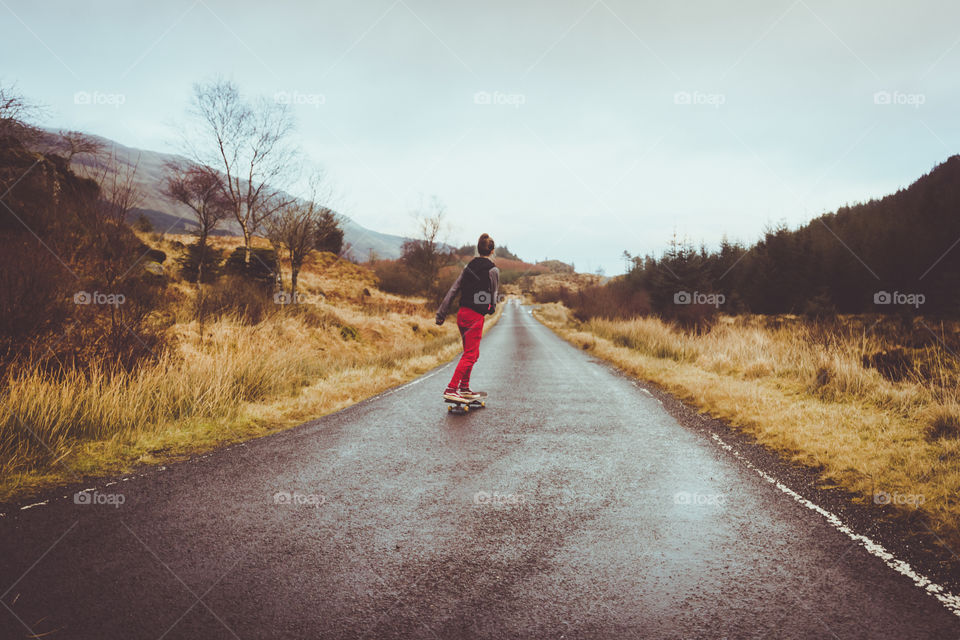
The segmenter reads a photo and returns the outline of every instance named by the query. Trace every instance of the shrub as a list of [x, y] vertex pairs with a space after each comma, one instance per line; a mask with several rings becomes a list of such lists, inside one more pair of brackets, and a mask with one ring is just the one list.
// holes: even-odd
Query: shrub
[[154, 228], [150, 220], [142, 213], [140, 213], [136, 221], [133, 226], [137, 230], [146, 233], [150, 233], [154, 231]]
[[399, 261], [378, 261], [374, 267], [374, 271], [379, 281], [379, 288], [383, 291], [399, 295], [413, 295], [419, 292], [419, 283], [415, 274], [403, 263]]
[[258, 283], [265, 288], [271, 290], [275, 285], [278, 272], [277, 256], [274, 250], [267, 248], [252, 248], [249, 262], [245, 261], [246, 251], [242, 246], [236, 248], [229, 256], [224, 266], [224, 272], [231, 275], [241, 277], [249, 281]]
[[[198, 243], [192, 243], [186, 247], [185, 252], [177, 259], [180, 275], [185, 281], [196, 282], [200, 258], [200, 248]], [[223, 264], [223, 251], [207, 245], [204, 252], [203, 267], [203, 283], [209, 283], [215, 281], [221, 273]]]
[[546, 288], [542, 290], [534, 292], [532, 295], [535, 302], [543, 304], [556, 303], [564, 303], [569, 293], [565, 287], [558, 286], [554, 288]]
[[535, 301], [542, 303], [560, 302], [572, 310], [576, 319], [582, 321], [587, 321], [594, 318], [611, 319], [627, 319], [643, 315], [648, 315], [651, 311], [649, 297], [644, 291], [631, 289], [624, 283], [615, 281], [605, 285], [588, 286], [575, 290], [560, 286], [545, 289], [534, 294]]
[[277, 309], [271, 292], [266, 290], [261, 283], [249, 280], [243, 277], [234, 275], [226, 275], [209, 287], [203, 299], [203, 315], [235, 315], [247, 324], [256, 324], [260, 322]]

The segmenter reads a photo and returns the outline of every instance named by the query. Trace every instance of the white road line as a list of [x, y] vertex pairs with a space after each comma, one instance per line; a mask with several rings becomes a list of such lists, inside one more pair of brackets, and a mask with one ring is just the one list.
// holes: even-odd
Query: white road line
[[910, 564], [897, 558], [883, 546], [867, 536], [856, 533], [837, 516], [808, 500], [753, 464], [731, 446], [723, 441], [717, 434], [713, 433], [712, 438], [724, 449], [729, 452], [743, 464], [768, 482], [775, 485], [779, 490], [791, 497], [800, 504], [824, 517], [835, 529], [843, 533], [876, 557], [880, 559], [889, 567], [913, 581], [915, 585], [934, 597], [956, 616], [960, 617], [960, 598], [913, 569]]
[[436, 375], [440, 371], [434, 371], [434, 372], [424, 375], [418, 378], [395, 389], [397, 391], [413, 386], [422, 382], [427, 379], [432, 377]]
[[420, 383], [427, 379], [436, 375], [448, 365], [444, 365], [441, 369], [419, 377], [417, 379], [385, 392], [375, 397], [385, 397], [393, 394]]

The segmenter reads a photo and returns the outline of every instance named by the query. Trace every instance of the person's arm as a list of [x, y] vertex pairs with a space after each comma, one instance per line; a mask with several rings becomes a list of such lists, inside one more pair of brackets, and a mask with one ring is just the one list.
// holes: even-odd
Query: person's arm
[[437, 311], [435, 321], [437, 325], [442, 325], [444, 322], [454, 297], [460, 289], [463, 277], [463, 271], [459, 276], [447, 293]]
[[489, 314], [493, 314], [496, 309], [499, 293], [499, 270], [496, 266], [489, 270], [489, 276], [491, 284], [491, 300]]

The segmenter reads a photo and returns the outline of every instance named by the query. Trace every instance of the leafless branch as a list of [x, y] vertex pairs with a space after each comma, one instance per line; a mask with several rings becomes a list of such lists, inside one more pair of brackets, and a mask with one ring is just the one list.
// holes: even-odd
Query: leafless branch
[[223, 191], [231, 206], [231, 211], [243, 232], [247, 262], [250, 257], [251, 237], [262, 230], [270, 218], [293, 202], [279, 187], [288, 182], [295, 171], [298, 152], [292, 141], [293, 121], [289, 107], [263, 98], [252, 103], [244, 97], [235, 83], [221, 78], [194, 85], [194, 95], [189, 113], [193, 126], [185, 132], [184, 147], [191, 159], [202, 165], [216, 168], [221, 176]]

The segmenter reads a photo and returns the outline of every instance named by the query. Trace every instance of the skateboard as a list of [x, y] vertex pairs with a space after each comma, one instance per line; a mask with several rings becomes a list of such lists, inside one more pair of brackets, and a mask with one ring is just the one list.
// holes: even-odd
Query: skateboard
[[448, 399], [444, 399], [444, 402], [448, 404], [448, 412], [464, 413], [469, 412], [470, 408], [481, 408], [485, 407], [485, 401], [487, 396], [487, 392], [476, 392], [479, 397], [471, 400], [462, 402]]

